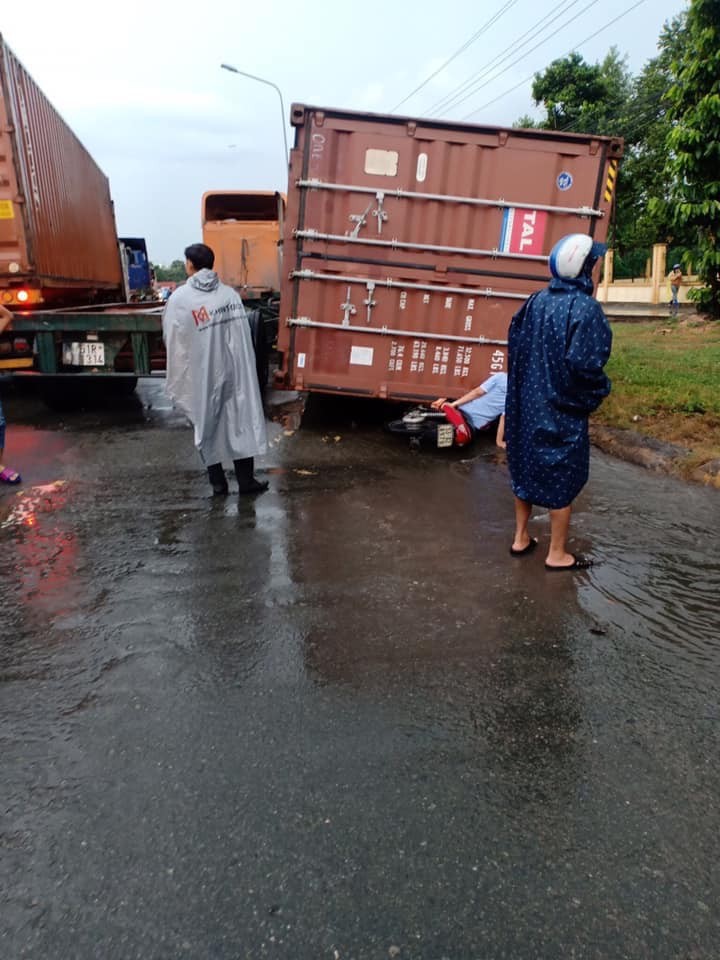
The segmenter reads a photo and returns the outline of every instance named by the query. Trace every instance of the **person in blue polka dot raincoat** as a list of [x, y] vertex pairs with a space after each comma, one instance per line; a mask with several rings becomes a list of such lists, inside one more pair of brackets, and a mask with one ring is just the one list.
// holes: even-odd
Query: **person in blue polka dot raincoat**
[[593, 293], [592, 268], [607, 248], [584, 234], [572, 234], [561, 239], [552, 250], [549, 263], [553, 278], [546, 289], [532, 295], [513, 318], [509, 333], [509, 363], [505, 431], [508, 464], [515, 501], [516, 530], [510, 551], [513, 556], [525, 556], [537, 546], [537, 539], [530, 536], [528, 527], [533, 505], [549, 508], [551, 531], [545, 565], [548, 570], [575, 570], [590, 567], [592, 559], [567, 552], [567, 545], [572, 503], [588, 480], [590, 452], [588, 418], [610, 392], [611, 384], [603, 369], [610, 356], [612, 340], [611, 328]]

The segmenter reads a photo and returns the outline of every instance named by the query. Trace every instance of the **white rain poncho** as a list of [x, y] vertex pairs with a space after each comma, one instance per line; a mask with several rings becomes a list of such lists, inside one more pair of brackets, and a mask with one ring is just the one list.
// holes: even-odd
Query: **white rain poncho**
[[214, 271], [201, 269], [169, 297], [163, 317], [163, 333], [167, 352], [166, 389], [175, 404], [187, 415], [194, 427], [195, 444], [205, 465], [252, 457], [266, 452], [266, 429], [250, 329], [241, 299], [231, 287], [222, 284]]

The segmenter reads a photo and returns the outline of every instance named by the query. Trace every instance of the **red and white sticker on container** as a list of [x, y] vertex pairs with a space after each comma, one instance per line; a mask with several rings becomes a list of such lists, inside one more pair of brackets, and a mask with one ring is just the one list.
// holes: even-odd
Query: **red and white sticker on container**
[[546, 211], [518, 208], [507, 208], [504, 212], [500, 248], [502, 252], [541, 256], [544, 251], [544, 239], [548, 215]]

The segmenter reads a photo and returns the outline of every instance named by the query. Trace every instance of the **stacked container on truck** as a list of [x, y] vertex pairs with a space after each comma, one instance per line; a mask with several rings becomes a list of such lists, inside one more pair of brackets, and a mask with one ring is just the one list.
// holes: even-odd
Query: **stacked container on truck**
[[107, 178], [0, 36], [0, 301], [11, 308], [39, 305], [63, 306], [123, 300], [123, 280], [113, 208]]
[[[142, 237], [118, 241], [109, 181], [0, 36], [0, 302], [16, 313], [11, 330], [0, 337], [0, 373], [8, 371], [79, 381], [90, 377], [119, 376], [128, 390], [134, 386], [137, 374], [165, 368], [159, 315], [143, 314], [126, 304], [127, 299], [146, 298], [152, 286], [146, 247]], [[109, 312], [106, 304], [116, 304], [114, 312]]]
[[459, 396], [494, 372], [505, 370], [509, 320], [524, 300], [548, 282], [547, 257], [556, 240], [578, 231], [605, 240], [622, 140], [597, 136], [461, 124], [293, 105], [290, 119], [296, 130], [289, 179], [278, 348], [282, 355], [277, 384], [300, 390], [411, 400]]

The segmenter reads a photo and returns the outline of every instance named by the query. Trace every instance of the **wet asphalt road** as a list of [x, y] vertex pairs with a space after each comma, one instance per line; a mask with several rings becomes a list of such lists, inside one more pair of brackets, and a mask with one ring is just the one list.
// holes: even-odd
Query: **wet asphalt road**
[[[719, 776], [720, 582], [718, 495], [596, 455], [590, 484], [577, 505], [574, 546], [604, 561], [587, 574], [547, 574], [540, 553], [518, 561], [508, 557], [512, 507], [503, 460], [487, 442], [465, 457], [411, 453], [372, 420], [338, 401], [321, 406], [297, 433], [292, 418], [273, 424], [271, 451], [263, 463], [272, 491], [252, 502], [210, 501], [183, 422], [168, 407], [159, 382], [147, 382], [133, 401], [68, 415], [49, 413], [32, 395], [3, 394], [10, 427], [7, 459], [26, 475], [22, 490], [0, 490], [2, 780], [0, 787], [0, 957], [81, 960], [280, 958], [472, 960], [585, 958], [703, 960], [720, 957]], [[539, 510], [532, 529], [545, 541], [549, 524]]]

